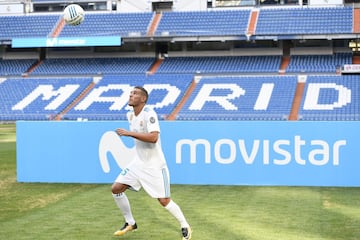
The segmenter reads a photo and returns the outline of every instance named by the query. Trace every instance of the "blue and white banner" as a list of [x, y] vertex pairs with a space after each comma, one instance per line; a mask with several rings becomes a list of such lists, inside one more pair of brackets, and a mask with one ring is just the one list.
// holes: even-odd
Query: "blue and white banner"
[[72, 47], [95, 46], [121, 46], [121, 37], [117, 36], [102, 36], [100, 37], [70, 37], [48, 38], [16, 38], [12, 39], [12, 47], [15, 48], [42, 47]]
[[[172, 184], [208, 184], [231, 185], [276, 185], [299, 186], [360, 186], [359, 168], [360, 164], [359, 132], [360, 122], [348, 122], [268, 121], [172, 121], [164, 121], [160, 123], [162, 144], [170, 171]], [[128, 128], [127, 122], [120, 121], [100, 122], [95, 121], [87, 122], [65, 121], [60, 122], [50, 121], [39, 122], [19, 121], [17, 125], [17, 180], [21, 182], [112, 183], [125, 165], [131, 160], [133, 149], [133, 139], [117, 136], [114, 131], [117, 127]]]

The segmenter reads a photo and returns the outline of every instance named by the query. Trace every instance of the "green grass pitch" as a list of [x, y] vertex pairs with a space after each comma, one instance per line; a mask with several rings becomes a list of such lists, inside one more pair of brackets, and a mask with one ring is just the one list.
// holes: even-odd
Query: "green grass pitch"
[[[226, 240], [360, 240], [360, 188], [291, 187], [251, 186], [204, 186], [172, 185], [172, 198], [180, 205], [193, 228], [193, 240], [221, 239]], [[54, 240], [58, 239], [75, 240], [89, 240], [116, 239], [112, 235], [115, 230], [123, 224], [123, 219], [115, 204], [110, 192], [111, 185], [97, 184], [66, 184], [20, 183], [16, 182], [16, 137], [14, 124], [0, 125], [0, 239]], [[138, 230], [118, 239], [137, 240], [172, 240], [181, 239], [178, 223], [157, 201], [148, 197], [143, 190], [138, 193], [127, 192], [139, 227]]]

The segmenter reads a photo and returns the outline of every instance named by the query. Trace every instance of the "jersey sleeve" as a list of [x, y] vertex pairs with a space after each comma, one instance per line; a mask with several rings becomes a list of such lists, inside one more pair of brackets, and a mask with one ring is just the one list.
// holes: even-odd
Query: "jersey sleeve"
[[156, 112], [153, 110], [149, 110], [147, 113], [147, 128], [149, 133], [155, 131], [160, 132], [160, 128], [158, 118]]

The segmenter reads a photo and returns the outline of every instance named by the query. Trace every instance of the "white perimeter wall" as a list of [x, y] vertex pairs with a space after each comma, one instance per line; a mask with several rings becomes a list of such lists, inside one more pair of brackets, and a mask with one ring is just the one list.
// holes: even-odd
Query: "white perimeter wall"
[[173, 3], [173, 10], [176, 11], [187, 11], [206, 10], [207, 8], [207, 0], [174, 0]]
[[[152, 11], [152, 2], [158, 2], [160, 1], [144, 0], [123, 0], [119, 2], [117, 8], [119, 12], [147, 12]], [[207, 8], [207, 0], [173, 0], [173, 11], [187, 11], [202, 10], [206, 10]]]

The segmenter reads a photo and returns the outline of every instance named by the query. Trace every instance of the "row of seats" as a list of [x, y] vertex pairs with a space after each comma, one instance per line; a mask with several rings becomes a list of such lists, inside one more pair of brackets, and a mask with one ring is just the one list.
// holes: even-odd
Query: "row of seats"
[[31, 78], [27, 79], [21, 78], [14, 78], [5, 80], [0, 83], [0, 100], [2, 104], [0, 104], [0, 119], [4, 121], [13, 120], [47, 120], [52, 119], [55, 115], [59, 113], [64, 109], [92, 82], [92, 78], [82, 78]]
[[[266, 8], [260, 9], [254, 35], [264, 36], [262, 35], [307, 34], [353, 34], [353, 7], [292, 7], [290, 8]], [[242, 36], [245, 40], [249, 21], [251, 14], [251, 9], [228, 10], [206, 11], [164, 12], [155, 32], [155, 36], [230, 36]], [[60, 37], [97, 36], [109, 36], [136, 37], [147, 36], [151, 23], [155, 13], [148, 12], [144, 13], [90, 13], [86, 14], [84, 22], [80, 25], [75, 27], [66, 25], [60, 33]], [[0, 40], [10, 40], [14, 38], [37, 37], [50, 37], [61, 17], [61, 14], [52, 14], [50, 15], [0, 16]]]
[[[280, 68], [282, 57], [278, 56], [211, 56], [207, 57], [170, 57], [165, 59], [157, 70], [157, 73], [180, 73], [184, 74], [205, 73], [277, 73]], [[75, 58], [53, 59], [45, 59], [33, 69], [30, 75], [60, 75], [69, 74], [73, 75], [104, 74], [129, 74], [144, 73], [148, 72], [155, 61], [155, 58], [149, 57], [134, 57], [130, 58]], [[297, 55], [291, 56], [290, 62], [285, 72], [294, 73], [309, 73], [320, 72], [335, 73], [337, 69], [345, 64], [352, 64], [352, 53], [338, 53], [333, 55]], [[0, 76], [22, 75], [33, 65], [38, 61], [35, 59], [26, 59], [24, 60], [0, 60]]]
[[178, 120], [215, 120], [219, 119], [224, 120], [256, 120], [261, 120], [265, 117], [274, 120], [282, 120], [286, 119], [290, 112], [291, 108], [292, 100], [294, 96], [297, 80], [296, 76], [249, 76], [241, 77], [237, 76], [223, 77], [203, 77], [197, 85], [193, 93], [180, 112], [177, 117]]
[[[94, 84], [93, 79], [84, 77], [74, 78], [59, 77], [55, 78], [11, 78], [0, 82], [0, 121], [27, 120], [47, 120], [52, 119], [59, 114], [62, 114], [62, 119], [75, 120], [79, 118], [93, 120], [126, 120], [128, 95], [132, 88], [138, 84], [148, 89], [150, 97], [148, 104], [156, 109], [161, 119], [166, 119], [176, 108], [193, 83], [194, 75], [190, 74], [157, 74], [148, 76], [144, 74], [130, 74], [128, 75], [105, 75], [98, 83]], [[274, 76], [229, 76], [203, 77], [198, 80], [189, 97], [175, 117], [178, 120], [288, 120], [297, 85], [297, 76]], [[303, 96], [299, 111], [299, 120], [360, 120], [360, 82], [356, 75], [310, 75], [307, 79]], [[68, 111], [63, 112], [87, 87], [92, 87], [90, 91]]]
[[166, 34], [174, 36], [205, 36], [228, 35], [244, 35], [247, 29], [250, 12], [249, 8], [245, 10], [219, 11], [205, 11], [183, 12], [164, 12], [155, 34], [159, 36]]
[[285, 71], [290, 73], [303, 72], [309, 73], [316, 72], [334, 72], [337, 68], [341, 68], [344, 65], [348, 64], [352, 64], [352, 53], [339, 53], [332, 55], [295, 55], [291, 56], [290, 63]]
[[124, 37], [131, 36], [146, 36], [147, 34], [148, 27], [153, 17], [153, 13], [102, 13], [100, 14], [87, 14], [83, 23], [75, 27], [74, 26], [66, 25], [59, 35], [60, 37], [95, 36], [93, 37], [102, 36], [120, 36]]
[[154, 58], [146, 57], [134, 57], [132, 58], [79, 58], [51, 59], [47, 59], [43, 60], [41, 64], [38, 65], [31, 74], [34, 75], [40, 75], [53, 74], [57, 75], [68, 74], [78, 74], [82, 75], [91, 74], [119, 74], [123, 73], [127, 74], [132, 73], [144, 73], [150, 68], [154, 61]]
[[22, 75], [22, 74], [27, 72], [31, 66], [35, 64], [37, 61], [37, 59], [14, 59], [4, 60], [0, 59], [0, 76]]
[[17, 16], [4, 15], [0, 15], [0, 40], [10, 40], [14, 38], [44, 37], [48, 37], [51, 34], [52, 30], [56, 25], [60, 18], [60, 15], [26, 15], [22, 16], [16, 15]]
[[[311, 76], [313, 75], [307, 77], [307, 83], [305, 87], [305, 92], [306, 94], [303, 99], [299, 113], [299, 120], [306, 120], [315, 121], [318, 120], [342, 120], [346, 121], [351, 120], [360, 120], [360, 83], [358, 75], [334, 76]], [[316, 90], [321, 87], [321, 91]]]
[[207, 57], [172, 57], [168, 58], [162, 63], [157, 71], [159, 73], [227, 73], [260, 72], [278, 72], [280, 67], [281, 61], [281, 56], [238, 56], [218, 57], [211, 56]]
[[193, 76], [188, 74], [176, 75], [162, 74], [164, 75], [110, 75], [104, 76], [102, 80], [96, 85], [96, 89], [86, 97], [76, 106], [66, 113], [66, 119], [75, 120], [79, 118], [86, 118], [92, 120], [100, 120], [101, 118], [110, 119], [126, 120], [126, 114], [129, 109], [127, 107], [128, 95], [134, 86], [143, 86], [148, 90], [150, 97], [147, 103], [148, 105], [152, 105], [157, 111], [160, 118], [164, 119], [172, 112], [179, 102], [193, 80]]
[[353, 24], [353, 9], [350, 7], [335, 7], [317, 8], [306, 7], [302, 8], [276, 8], [261, 10], [258, 18], [255, 35], [291, 34], [324, 34], [331, 33], [329, 34], [351, 33]]

